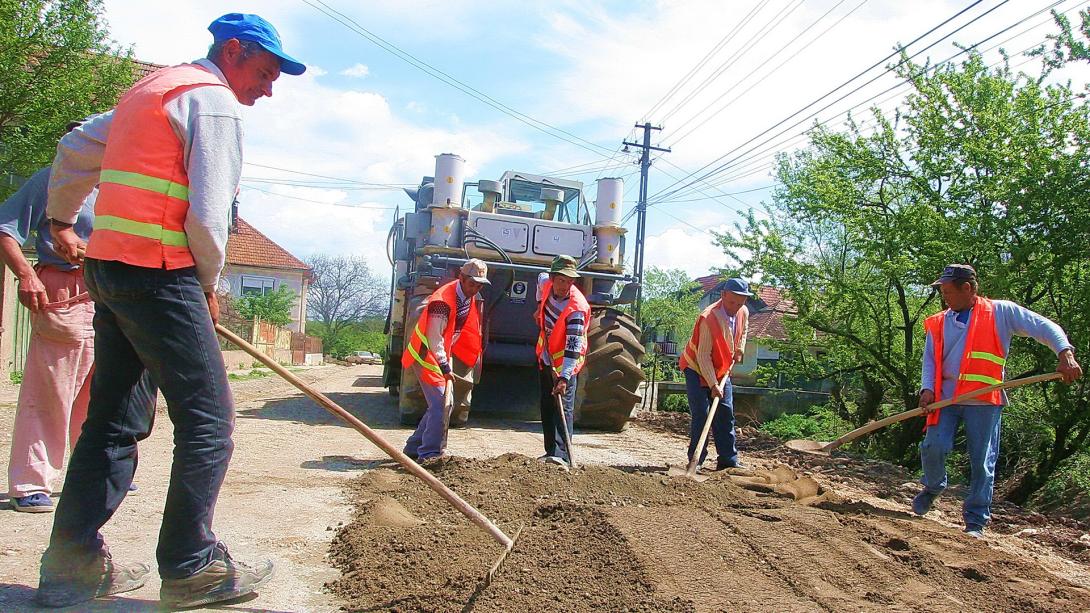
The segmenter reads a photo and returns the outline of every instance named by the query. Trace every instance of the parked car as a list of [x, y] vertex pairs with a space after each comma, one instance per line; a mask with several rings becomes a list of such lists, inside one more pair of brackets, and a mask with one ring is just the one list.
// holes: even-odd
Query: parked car
[[381, 365], [383, 361], [381, 356], [375, 353], [367, 351], [356, 351], [346, 357], [345, 361], [354, 364], [368, 364]]

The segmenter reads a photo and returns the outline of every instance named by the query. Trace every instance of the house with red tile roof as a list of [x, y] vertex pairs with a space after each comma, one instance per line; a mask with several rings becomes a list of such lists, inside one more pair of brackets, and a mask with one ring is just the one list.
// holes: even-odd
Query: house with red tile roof
[[277, 290], [283, 286], [289, 287], [297, 296], [292, 315], [292, 321], [287, 327], [294, 332], [305, 332], [307, 294], [312, 274], [310, 269], [306, 264], [263, 234], [242, 218], [234, 215], [226, 250], [226, 262], [221, 282], [232, 296], [260, 295]]

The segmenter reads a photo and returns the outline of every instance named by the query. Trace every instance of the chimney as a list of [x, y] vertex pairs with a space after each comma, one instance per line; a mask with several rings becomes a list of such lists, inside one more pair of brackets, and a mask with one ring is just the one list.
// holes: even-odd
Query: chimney
[[238, 210], [239, 202], [236, 195], [236, 198], [232, 202], [230, 211], [229, 234], [236, 234], [238, 226]]

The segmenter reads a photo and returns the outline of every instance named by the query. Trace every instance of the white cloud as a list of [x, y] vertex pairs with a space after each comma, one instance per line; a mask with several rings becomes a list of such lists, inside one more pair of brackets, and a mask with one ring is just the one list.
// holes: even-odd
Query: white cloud
[[355, 78], [364, 78], [371, 72], [366, 64], [358, 63], [339, 72], [340, 75]]
[[[646, 267], [656, 266], [665, 269], [682, 269], [692, 278], [703, 276], [711, 273], [714, 269], [726, 266], [729, 262], [728, 257], [719, 246], [714, 243], [714, 238], [706, 232], [699, 232], [692, 228], [672, 227], [659, 234], [648, 236], [646, 240]], [[722, 225], [708, 229], [725, 233], [729, 227]]]

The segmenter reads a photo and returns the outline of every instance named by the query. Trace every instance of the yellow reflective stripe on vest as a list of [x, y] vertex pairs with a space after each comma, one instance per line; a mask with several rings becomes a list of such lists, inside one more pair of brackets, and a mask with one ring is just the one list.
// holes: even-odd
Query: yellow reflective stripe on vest
[[95, 217], [93, 224], [94, 230], [108, 230], [155, 240], [164, 245], [176, 247], [188, 247], [186, 233], [177, 231], [168, 230], [157, 224], [136, 221], [108, 215], [100, 215]]
[[1005, 359], [1002, 357], [992, 353], [976, 351], [972, 351], [969, 355], [970, 358], [981, 359], [992, 362], [1003, 367], [1005, 364]]
[[[442, 371], [439, 367], [424, 360], [413, 347], [411, 341], [407, 346], [408, 351], [421, 366], [426, 369], [442, 375]], [[423, 334], [419, 328], [419, 323], [414, 328], [414, 332], [425, 348], [429, 348], [429, 344], [425, 334]]]
[[959, 380], [985, 383], [991, 385], [997, 385], [1003, 383], [1002, 380], [984, 375], [972, 374], [959, 374]]
[[160, 178], [133, 172], [108, 169], [103, 169], [100, 173], [100, 183], [112, 183], [145, 190], [166, 195], [173, 198], [188, 201], [188, 186]]

